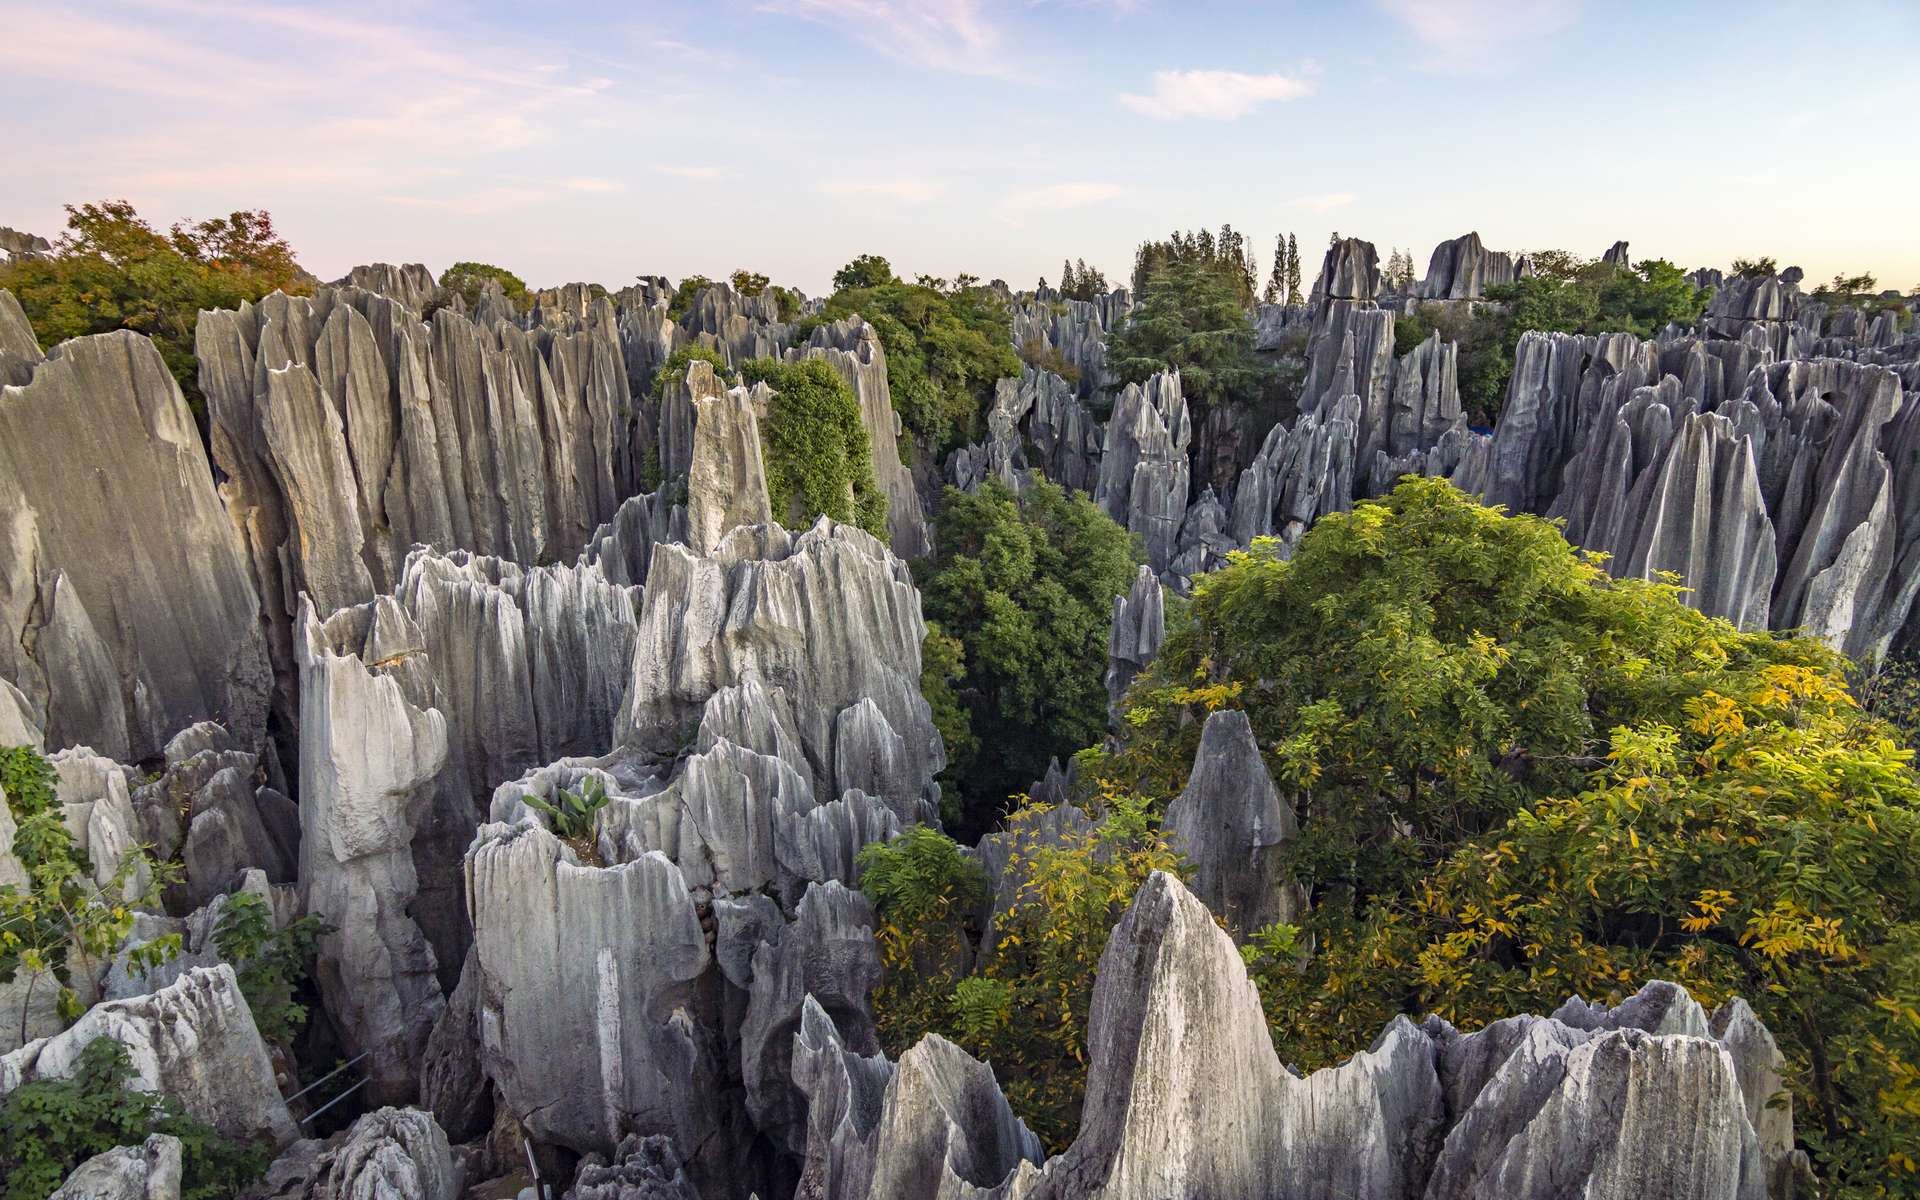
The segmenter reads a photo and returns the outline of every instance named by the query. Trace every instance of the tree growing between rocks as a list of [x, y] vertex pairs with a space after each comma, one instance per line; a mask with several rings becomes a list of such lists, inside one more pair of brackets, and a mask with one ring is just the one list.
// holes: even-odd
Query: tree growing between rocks
[[20, 258], [0, 268], [0, 288], [14, 293], [45, 351], [68, 338], [126, 329], [151, 337], [196, 416], [205, 422], [205, 401], [199, 389], [193, 336], [201, 309], [234, 308], [278, 290], [294, 294], [310, 293], [314, 281], [298, 266], [291, 246], [278, 234], [266, 210], [244, 210], [196, 222], [178, 221], [165, 233], [159, 232], [122, 199], [67, 207], [67, 230], [48, 255]]
[[760, 425], [768, 487], [778, 517], [791, 526], [804, 528], [819, 516], [856, 525], [884, 540], [889, 502], [874, 480], [869, 438], [861, 418], [859, 402], [844, 379], [823, 360], [809, 359], [796, 363], [761, 358], [742, 365], [740, 375], [745, 384], [765, 382], [776, 392]]
[[481, 293], [489, 282], [499, 284], [504, 295], [520, 309], [526, 308], [531, 302], [531, 296], [524, 280], [505, 268], [481, 262], [458, 262], [442, 273], [439, 282], [442, 289], [460, 296], [469, 310], [478, 303]]
[[1612, 579], [1545, 520], [1480, 507], [1441, 480], [1407, 479], [1386, 498], [1320, 520], [1286, 562], [1259, 546], [1198, 583], [1189, 617], [1129, 693], [1120, 753], [1082, 755], [1083, 775], [1158, 796], [1181, 787], [1207, 711], [1243, 708], [1301, 827], [1287, 861], [1313, 902], [1300, 928], [1272, 928], [1248, 947], [1281, 1057], [1309, 1070], [1363, 1049], [1392, 1015], [1436, 1012], [1469, 1025], [1577, 995], [1615, 1003], [1653, 978], [1681, 981], [1708, 1005], [1744, 995], [1782, 1044], [1802, 1136], [1824, 1174], [1859, 1195], [1912, 1186], [1906, 1151], [1920, 1122], [1920, 886], [1909, 866], [1920, 851], [1920, 790], [1907, 752], [1847, 694], [1838, 658], [1813, 640], [1743, 632], [1684, 606], [1672, 584]]
[[954, 640], [959, 648], [931, 655], [923, 666], [923, 685], [947, 713], [948, 785], [959, 798], [958, 830], [975, 837], [997, 821], [1009, 799], [1045, 773], [1050, 758], [1066, 755], [1098, 738], [1106, 723], [1105, 648], [1114, 597], [1128, 591], [1139, 556], [1129, 534], [1083, 495], [1037, 479], [1018, 495], [994, 480], [971, 494], [948, 488], [939, 516], [940, 540], [934, 556], [913, 562], [931, 635]]
[[1271, 369], [1254, 353], [1254, 328], [1233, 279], [1200, 261], [1174, 261], [1149, 276], [1135, 306], [1109, 340], [1108, 365], [1118, 383], [1143, 382], [1162, 371], [1178, 370], [1186, 398], [1204, 408], [1254, 404], [1271, 382]]
[[1000, 294], [965, 275], [952, 282], [926, 277], [910, 285], [895, 277], [886, 258], [865, 254], [843, 267], [834, 277], [836, 291], [817, 313], [795, 324], [795, 340], [804, 341], [819, 324], [858, 316], [875, 328], [886, 354], [889, 388], [893, 406], [918, 445], [929, 453], [941, 453], [974, 438], [997, 379], [1020, 374], [1020, 361], [1012, 344], [1010, 315]]

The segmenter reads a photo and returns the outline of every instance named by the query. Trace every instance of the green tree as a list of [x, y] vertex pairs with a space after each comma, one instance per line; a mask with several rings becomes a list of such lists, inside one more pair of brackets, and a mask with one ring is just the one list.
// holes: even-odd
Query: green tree
[[476, 305], [486, 284], [490, 282], [498, 283], [506, 297], [519, 309], [524, 309], [530, 305], [532, 298], [525, 282], [513, 272], [495, 265], [477, 262], [458, 262], [449, 267], [440, 277], [439, 284], [446, 291], [460, 296], [469, 310]]
[[0, 1200], [44, 1200], [81, 1161], [119, 1146], [137, 1145], [153, 1134], [173, 1135], [182, 1142], [182, 1200], [226, 1200], [263, 1174], [269, 1157], [264, 1147], [225, 1138], [208, 1125], [184, 1114], [173, 1098], [129, 1087], [134, 1072], [126, 1046], [111, 1038], [99, 1036], [82, 1048], [72, 1079], [40, 1079], [25, 1083], [0, 1099]]
[[874, 481], [869, 438], [861, 418], [858, 400], [845, 380], [825, 361], [814, 358], [795, 363], [763, 358], [743, 364], [740, 377], [747, 383], [766, 382], [776, 391], [760, 427], [769, 490], [777, 516], [784, 523], [806, 525], [821, 515], [856, 525], [884, 539], [889, 503]]
[[1153, 871], [1182, 872], [1182, 862], [1159, 829], [1148, 800], [1122, 792], [1100, 796], [1094, 820], [1055, 839], [1039, 832], [1048, 805], [1028, 803], [1009, 819], [1006, 878], [1017, 881], [1010, 903], [996, 921], [993, 944], [977, 946], [972, 974], [964, 973], [972, 945], [968, 925], [979, 898], [978, 870], [946, 836], [924, 827], [862, 852], [862, 888], [874, 900], [886, 973], [874, 1003], [883, 1043], [895, 1058], [927, 1032], [938, 1032], [991, 1063], [1013, 1109], [1054, 1152], [1064, 1148], [1077, 1130], [1086, 1077], [1088, 1020], [1096, 969], [1112, 928]]
[[677, 322], [685, 319], [690, 313], [699, 293], [712, 286], [714, 281], [703, 275], [696, 274], [683, 279], [677, 286], [668, 303], [667, 316]]
[[1110, 339], [1107, 364], [1119, 382], [1143, 382], [1159, 371], [1179, 370], [1185, 396], [1206, 408], [1257, 402], [1272, 374], [1254, 351], [1254, 330], [1235, 281], [1201, 262], [1174, 261], [1151, 276], [1135, 307]]
[[1778, 266], [1775, 258], [1769, 256], [1752, 259], [1739, 258], [1733, 261], [1730, 272], [1741, 277], [1754, 278], [1761, 278], [1778, 274]]
[[234, 965], [238, 984], [262, 1036], [271, 1043], [289, 1047], [304, 1026], [308, 1010], [298, 999], [299, 990], [309, 976], [319, 939], [335, 928], [322, 918], [310, 914], [297, 917], [282, 928], [275, 928], [272, 906], [255, 894], [239, 891], [228, 896], [214, 931], [214, 945], [221, 959]]
[[877, 255], [860, 255], [839, 270], [833, 278], [833, 286], [838, 291], [877, 288], [900, 282], [887, 259]]
[[965, 712], [969, 734], [959, 744], [949, 741], [946, 786], [962, 798], [961, 828], [977, 835], [997, 820], [1007, 799], [1044, 774], [1050, 758], [1070, 754], [1099, 738], [1106, 725], [1105, 646], [1114, 598], [1129, 588], [1139, 556], [1129, 535], [1084, 496], [1037, 478], [1019, 495], [993, 480], [971, 494], [948, 488], [939, 516], [940, 539], [935, 555], [913, 563], [927, 619], [960, 643], [960, 654], [928, 659], [944, 674]]
[[1087, 265], [1083, 258], [1067, 264], [1060, 289], [1063, 298], [1087, 301], [1092, 301], [1108, 293], [1110, 289], [1104, 273]]
[[1295, 235], [1290, 233], [1287, 237], [1287, 253], [1288, 257], [1287, 278], [1287, 304], [1296, 305], [1303, 303], [1301, 263]]
[[67, 207], [67, 231], [49, 256], [22, 259], [0, 268], [0, 288], [14, 292], [44, 350], [68, 338], [126, 329], [151, 337], [197, 417], [206, 415], [193, 344], [199, 311], [256, 301], [275, 290], [301, 294], [311, 290], [311, 278], [301, 271], [287, 242], [277, 234], [267, 211], [242, 211], [196, 223], [180, 222], [163, 235], [123, 200]]
[[[73, 985], [75, 969], [91, 970], [118, 948], [132, 927], [134, 906], [158, 907], [161, 889], [178, 875], [177, 865], [154, 863], [143, 846], [127, 851], [112, 877], [102, 883], [95, 879], [90, 862], [74, 842], [55, 792], [52, 766], [32, 747], [20, 746], [0, 750], [0, 792], [16, 824], [12, 850], [29, 876], [25, 885], [0, 885], [0, 983], [12, 983], [25, 971], [28, 982], [20, 1014], [19, 1041], [26, 1042], [32, 997], [40, 987], [56, 988], [59, 1013], [69, 1022], [80, 1016], [79, 994]], [[166, 935], [132, 951], [131, 964], [140, 973], [172, 957], [179, 947], [179, 935]]]
[[1289, 863], [1313, 899], [1301, 929], [1273, 929], [1249, 949], [1282, 1057], [1307, 1069], [1336, 1062], [1366, 1045], [1395, 1013], [1436, 1011], [1467, 1024], [1555, 1006], [1570, 993], [1617, 1001], [1655, 977], [1680, 980], [1710, 1005], [1743, 994], [1782, 1042], [1804, 1140], [1836, 1181], [1893, 1186], [1920, 1117], [1920, 1015], [1913, 1010], [1920, 972], [1920, 791], [1905, 751], [1846, 695], [1837, 657], [1813, 641], [1744, 631], [1686, 608], [1673, 584], [1611, 579], [1545, 520], [1480, 507], [1440, 480], [1407, 479], [1387, 497], [1315, 524], [1288, 563], [1259, 546], [1198, 583], [1189, 618], [1128, 696], [1128, 743], [1096, 773], [1169, 795], [1193, 757], [1200, 715], [1223, 704], [1244, 708], [1303, 824]]
[[1020, 362], [1012, 344], [1010, 314], [1000, 295], [963, 274], [951, 285], [929, 278], [910, 285], [895, 279], [885, 259], [863, 255], [835, 274], [836, 292], [818, 312], [796, 323], [795, 337], [804, 340], [819, 324], [859, 316], [873, 327], [885, 349], [891, 402], [917, 443], [929, 453], [939, 453], [972, 439], [998, 379], [1020, 374]]

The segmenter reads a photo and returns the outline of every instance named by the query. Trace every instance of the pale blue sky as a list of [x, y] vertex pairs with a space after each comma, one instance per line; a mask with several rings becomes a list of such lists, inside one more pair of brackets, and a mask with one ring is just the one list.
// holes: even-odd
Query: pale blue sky
[[1421, 270], [1435, 241], [1476, 228], [1494, 249], [1564, 247], [1592, 255], [1624, 236], [1635, 252], [1698, 267], [1765, 252], [1824, 276], [1869, 269], [1887, 286], [1920, 286], [1920, 3], [1601, 4], [1596, 0], [1357, 0], [1336, 6], [1275, 0], [647, 0], [597, 4], [214, 0], [58, 4], [0, 0], [0, 132], [6, 152], [0, 223], [56, 235], [63, 202], [125, 196], [156, 220], [266, 206], [312, 270], [331, 278], [358, 261], [496, 261], [538, 284], [755, 268], [816, 293], [857, 252], [885, 253], [904, 274], [971, 272], [1025, 286], [1072, 254], [1124, 276], [1135, 243], [1177, 227], [1230, 222], [1254, 238], [1265, 270], [1274, 232], [1292, 229], [1310, 255], [1333, 229], [1412, 249]]

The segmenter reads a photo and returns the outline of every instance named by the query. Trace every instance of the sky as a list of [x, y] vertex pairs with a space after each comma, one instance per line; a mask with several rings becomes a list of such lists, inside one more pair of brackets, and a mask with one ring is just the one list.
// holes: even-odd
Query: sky
[[1625, 237], [1634, 255], [1723, 268], [1736, 256], [1771, 255], [1816, 279], [1870, 270], [1884, 287], [1920, 287], [1920, 3], [1632, 3], [1579, 0], [632, 0], [587, 3], [297, 0], [0, 0], [0, 224], [56, 237], [68, 203], [124, 197], [156, 224], [265, 207], [308, 269], [330, 280], [360, 262], [496, 262], [539, 286], [584, 279], [617, 287], [642, 274], [718, 276], [743, 266], [818, 295], [837, 267], [859, 253], [885, 254], [902, 276], [971, 274], [1027, 286], [1081, 257], [1120, 283], [1140, 240], [1230, 222], [1255, 244], [1265, 274], [1275, 233], [1295, 232], [1309, 265], [1332, 231], [1410, 250], [1421, 272], [1436, 242], [1476, 229], [1491, 249], [1565, 248], [1593, 256]]

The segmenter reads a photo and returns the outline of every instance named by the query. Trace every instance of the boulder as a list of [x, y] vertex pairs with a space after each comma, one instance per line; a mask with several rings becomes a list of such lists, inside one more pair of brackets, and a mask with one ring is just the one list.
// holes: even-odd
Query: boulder
[[138, 1146], [121, 1146], [88, 1159], [74, 1170], [48, 1200], [180, 1200], [182, 1181], [182, 1144], [176, 1137], [154, 1133]]
[[126, 1046], [133, 1069], [132, 1086], [169, 1095], [189, 1114], [229, 1137], [266, 1140], [282, 1148], [297, 1137], [294, 1122], [276, 1086], [274, 1070], [231, 967], [224, 964], [189, 971], [171, 985], [150, 994], [98, 1004], [62, 1033], [30, 1043], [0, 1058], [0, 1096], [36, 1078], [71, 1078], [85, 1046], [99, 1037], [112, 1037]]

